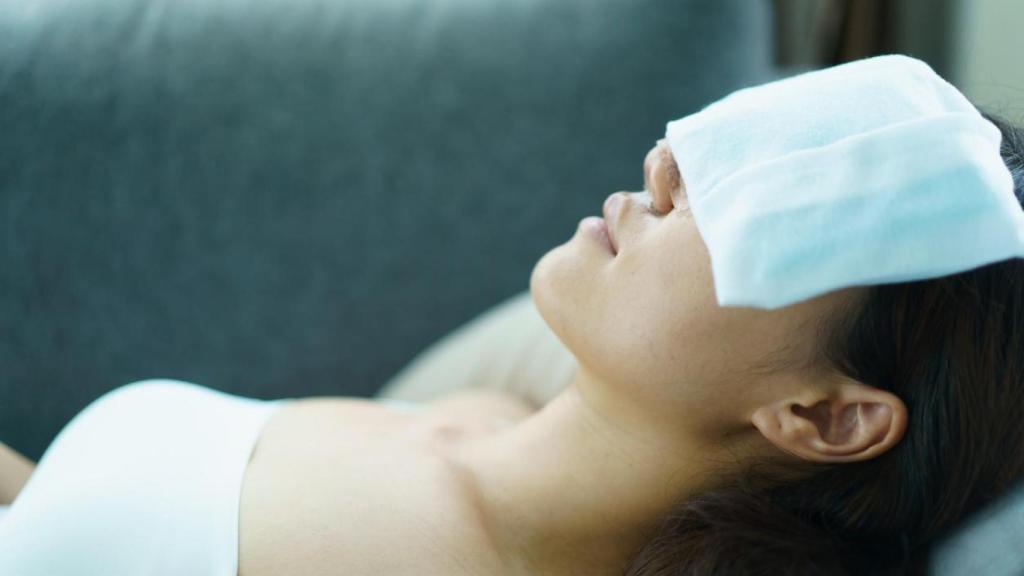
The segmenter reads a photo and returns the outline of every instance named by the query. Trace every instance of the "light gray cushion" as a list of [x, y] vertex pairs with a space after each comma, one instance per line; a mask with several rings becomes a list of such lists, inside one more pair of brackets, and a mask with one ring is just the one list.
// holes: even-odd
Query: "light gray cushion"
[[1011, 492], [972, 518], [935, 550], [931, 559], [931, 568], [933, 576], [1019, 576], [1024, 574], [1024, 484], [1018, 486]]

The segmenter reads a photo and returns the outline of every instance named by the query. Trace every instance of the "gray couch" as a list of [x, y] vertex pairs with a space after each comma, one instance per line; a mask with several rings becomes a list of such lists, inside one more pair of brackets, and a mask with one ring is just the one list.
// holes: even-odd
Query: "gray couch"
[[[500, 301], [527, 289], [530, 268], [547, 249], [569, 238], [580, 216], [599, 213], [601, 200], [612, 191], [641, 186], [640, 160], [669, 119], [689, 113], [730, 91], [778, 76], [770, 67], [772, 21], [767, 0], [222, 0], [0, 0], [0, 440], [36, 459], [73, 413], [110, 388], [144, 378], [170, 377], [264, 398], [328, 394], [369, 396], [428, 344]], [[1018, 496], [959, 534], [936, 558], [937, 573], [1024, 574], [1018, 543], [1024, 510]]]
[[0, 440], [36, 458], [71, 416], [104, 391], [133, 380], [167, 376], [259, 398], [329, 394], [369, 396], [430, 342], [507, 297], [527, 289], [531, 267], [546, 250], [568, 239], [581, 216], [597, 213], [606, 194], [642, 186], [641, 159], [669, 120], [770, 74], [771, 20], [767, 3], [739, 0], [72, 0], [46, 2], [0, 1]]

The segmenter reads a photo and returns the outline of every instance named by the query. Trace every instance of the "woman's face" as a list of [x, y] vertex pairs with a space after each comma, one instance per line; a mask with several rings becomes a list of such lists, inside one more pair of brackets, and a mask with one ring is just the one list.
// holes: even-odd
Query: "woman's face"
[[684, 173], [680, 177], [668, 147], [662, 140], [648, 153], [644, 163], [645, 192], [617, 192], [608, 197], [603, 206], [604, 222], [611, 236], [611, 244], [603, 236], [600, 218], [584, 218], [569, 241], [551, 250], [538, 261], [531, 276], [531, 291], [539, 313], [588, 373], [618, 402], [630, 403], [647, 414], [661, 412], [674, 419], [684, 410], [690, 427], [715, 427], [723, 421], [740, 422], [744, 405], [762, 400], [750, 369], [779, 351], [785, 359], [798, 363], [811, 357], [815, 323], [851, 290], [838, 291], [776, 310], [719, 306], [716, 301], [709, 256], [687, 204]]

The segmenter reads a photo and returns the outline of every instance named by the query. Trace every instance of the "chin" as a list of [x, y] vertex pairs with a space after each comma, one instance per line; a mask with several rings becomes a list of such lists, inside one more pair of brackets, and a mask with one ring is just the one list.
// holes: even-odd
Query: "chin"
[[529, 283], [529, 287], [534, 304], [541, 316], [550, 325], [548, 310], [551, 306], [553, 277], [552, 270], [558, 258], [557, 251], [562, 247], [556, 247], [544, 254], [535, 264], [531, 272]]
[[592, 288], [592, 282], [585, 277], [589, 274], [591, 278], [595, 272], [583, 256], [575, 251], [569, 242], [552, 249], [542, 256], [533, 267], [530, 278], [530, 288], [531, 296], [538, 313], [561, 342], [575, 354], [570, 331], [570, 327], [581, 324], [566, 316], [570, 311], [580, 315], [585, 309], [585, 301], [580, 297]]

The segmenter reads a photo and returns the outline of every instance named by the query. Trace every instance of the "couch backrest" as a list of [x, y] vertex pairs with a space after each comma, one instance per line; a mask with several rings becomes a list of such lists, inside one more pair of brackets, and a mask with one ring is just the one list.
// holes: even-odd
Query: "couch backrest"
[[641, 158], [671, 120], [743, 86], [763, 82], [770, 73], [771, 21], [767, 2], [744, 0], [125, 0], [0, 1], [0, 399], [0, 439], [36, 458], [61, 426], [88, 402], [109, 388], [138, 379], [170, 376], [257, 398], [325, 394], [370, 395], [411, 357], [436, 338], [504, 298], [527, 289], [531, 267], [546, 250], [569, 239], [582, 215], [599, 214], [601, 200], [618, 189], [641, 189]]

